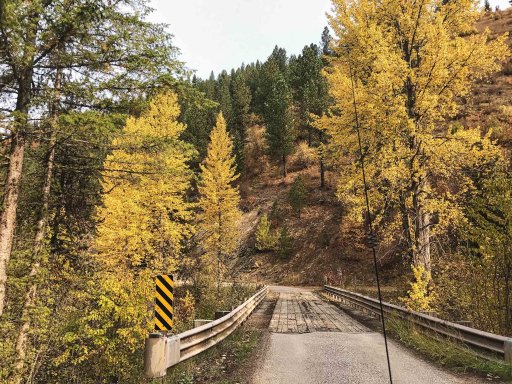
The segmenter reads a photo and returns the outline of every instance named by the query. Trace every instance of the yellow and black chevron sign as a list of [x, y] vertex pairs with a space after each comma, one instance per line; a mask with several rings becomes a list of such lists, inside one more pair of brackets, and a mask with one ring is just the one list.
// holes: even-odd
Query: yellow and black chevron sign
[[155, 278], [156, 291], [155, 304], [155, 330], [160, 331], [171, 331], [173, 324], [173, 295], [174, 283], [172, 275], [160, 275]]

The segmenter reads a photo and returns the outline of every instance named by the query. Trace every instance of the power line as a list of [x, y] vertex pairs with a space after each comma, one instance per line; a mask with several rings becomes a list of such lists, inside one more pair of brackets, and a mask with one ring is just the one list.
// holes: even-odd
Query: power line
[[368, 190], [362, 145], [358, 112], [356, 99], [354, 78], [351, 63], [349, 57], [349, 67], [354, 110], [355, 119], [355, 123], [358, 141], [360, 156], [360, 162], [362, 170], [362, 174], [367, 214], [367, 221], [369, 229], [369, 238], [373, 256], [374, 266], [377, 284], [378, 296], [380, 311], [380, 316], [383, 330], [383, 334], [385, 345], [387, 363], [390, 383], [393, 384], [392, 374], [387, 337], [383, 306], [380, 283], [375, 244], [375, 238], [376, 238], [373, 226], [373, 222], [370, 209]]

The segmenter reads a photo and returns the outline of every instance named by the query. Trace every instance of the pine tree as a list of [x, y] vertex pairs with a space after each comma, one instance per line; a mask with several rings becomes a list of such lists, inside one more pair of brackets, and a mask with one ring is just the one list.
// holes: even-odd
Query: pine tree
[[489, 0], [485, 0], [484, 5], [484, 10], [487, 12], [491, 12], [491, 8]]
[[[360, 223], [364, 208], [363, 187], [361, 183], [360, 157], [356, 127], [360, 128], [361, 138], [372, 204], [372, 216], [376, 218], [377, 227], [384, 218], [393, 218], [393, 225], [387, 220], [381, 231], [390, 231], [383, 236], [390, 239], [400, 232], [405, 251], [415, 268], [422, 266], [426, 277], [431, 276], [431, 237], [446, 232], [449, 226], [463, 222], [461, 208], [458, 204], [472, 182], [461, 170], [477, 166], [486, 158], [496, 156], [496, 152], [488, 137], [482, 137], [478, 129], [463, 129], [440, 123], [456, 116], [460, 97], [466, 96], [475, 80], [499, 69], [500, 63], [508, 54], [503, 36], [491, 41], [488, 32], [470, 35], [479, 14], [471, 2], [450, 2], [433, 8], [430, 2], [411, 2], [407, 0], [387, 0], [380, 2], [335, 0], [331, 26], [338, 36], [334, 56], [330, 57], [331, 65], [326, 71], [332, 95], [335, 100], [334, 115], [319, 120], [319, 124], [332, 137], [330, 149], [334, 155], [333, 160], [341, 167], [338, 196], [350, 209], [350, 218]], [[445, 191], [449, 185], [461, 186], [456, 190]], [[433, 216], [439, 217], [439, 224], [432, 220]], [[411, 37], [404, 44], [403, 36]]]
[[296, 136], [296, 132], [294, 127], [290, 108], [292, 100], [290, 89], [283, 75], [278, 74], [271, 88], [269, 96], [265, 103], [264, 112], [265, 121], [267, 126], [266, 136], [268, 143], [268, 147], [270, 156], [281, 163], [283, 172], [283, 177], [287, 176], [287, 158], [292, 153]]
[[328, 56], [332, 54], [331, 45], [332, 41], [332, 37], [330, 34], [329, 28], [326, 26], [322, 32], [321, 41], [322, 54]]
[[301, 212], [306, 203], [308, 195], [306, 188], [302, 180], [301, 176], [297, 176], [294, 181], [292, 185], [289, 193], [289, 197], [290, 203], [293, 208], [298, 214], [299, 218], [301, 217]]
[[[316, 146], [321, 147], [325, 140], [325, 136], [322, 130], [315, 129], [313, 116], [320, 116], [327, 111], [330, 101], [327, 82], [325, 78], [321, 73], [327, 61], [320, 54], [320, 50], [318, 46], [312, 44], [303, 48], [302, 53], [293, 64], [290, 62], [291, 81], [294, 91], [294, 98], [299, 110], [300, 126], [306, 130], [308, 139], [309, 146]], [[321, 151], [320, 149], [320, 188], [324, 187], [324, 164]], [[326, 39], [325, 44], [329, 44], [330, 38], [328, 29], [326, 28], [322, 36], [322, 40]], [[330, 52], [329, 46], [324, 46], [324, 51]], [[319, 138], [313, 143], [314, 136]]]
[[217, 80], [216, 98], [215, 99], [219, 104], [220, 109], [228, 126], [232, 123], [233, 113], [233, 105], [231, 93], [231, 78], [226, 71], [222, 71]]
[[237, 179], [235, 159], [233, 155], [233, 143], [228, 133], [223, 115], [219, 113], [216, 124], [211, 133], [207, 156], [201, 167], [199, 190], [200, 197], [199, 204], [201, 211], [199, 215], [200, 222], [199, 227], [202, 237], [200, 243], [205, 253], [204, 258], [207, 269], [212, 275], [215, 271], [217, 278], [217, 289], [219, 290], [224, 273], [225, 265], [225, 258], [234, 254], [237, 248], [239, 240], [238, 235], [238, 225], [241, 214], [238, 207], [240, 199], [238, 188], [231, 184]]
[[247, 130], [249, 123], [249, 119], [250, 107], [252, 96], [250, 88], [247, 86], [244, 74], [239, 72], [235, 74], [232, 80], [232, 96], [233, 114], [231, 126], [231, 132], [234, 137], [234, 149], [236, 154], [237, 164], [237, 170], [242, 170], [244, 162], [244, 144], [246, 140]]

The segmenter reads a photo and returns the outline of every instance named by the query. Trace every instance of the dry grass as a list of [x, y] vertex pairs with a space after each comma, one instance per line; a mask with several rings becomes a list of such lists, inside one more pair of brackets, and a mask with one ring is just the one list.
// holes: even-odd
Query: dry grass
[[[512, 58], [509, 58], [503, 65], [503, 70], [492, 76], [477, 83], [473, 89], [472, 96], [468, 101], [464, 108], [462, 122], [468, 126], [480, 126], [485, 133], [492, 129], [494, 138], [503, 146], [509, 150], [512, 149], [512, 118], [506, 113], [504, 113], [504, 107], [512, 105]], [[483, 17], [478, 23], [476, 27], [478, 31], [489, 30], [491, 34], [491, 39], [504, 34], [508, 34], [508, 43], [512, 48], [512, 8], [509, 9], [490, 14]]]

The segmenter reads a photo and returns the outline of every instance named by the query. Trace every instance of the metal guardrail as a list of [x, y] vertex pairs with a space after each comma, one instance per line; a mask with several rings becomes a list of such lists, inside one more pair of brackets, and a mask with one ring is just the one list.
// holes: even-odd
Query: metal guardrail
[[245, 321], [267, 294], [268, 288], [264, 287], [254, 295], [238, 307], [228, 314], [215, 321], [176, 335], [167, 336], [157, 333], [152, 334], [146, 340], [144, 362], [144, 371], [146, 376], [150, 378], [156, 378], [165, 376], [167, 369], [204, 351], [220, 342], [228, 336], [244, 321]]
[[[512, 364], [512, 339], [447, 321], [425, 314], [412, 311], [389, 303], [383, 302], [383, 310], [385, 314], [393, 315], [412, 322], [420, 327], [462, 342], [468, 346], [478, 350], [498, 355], [507, 362]], [[380, 305], [378, 300], [371, 298], [339, 288], [325, 285], [324, 290], [330, 294], [354, 305], [365, 309], [375, 314], [380, 317]]]

